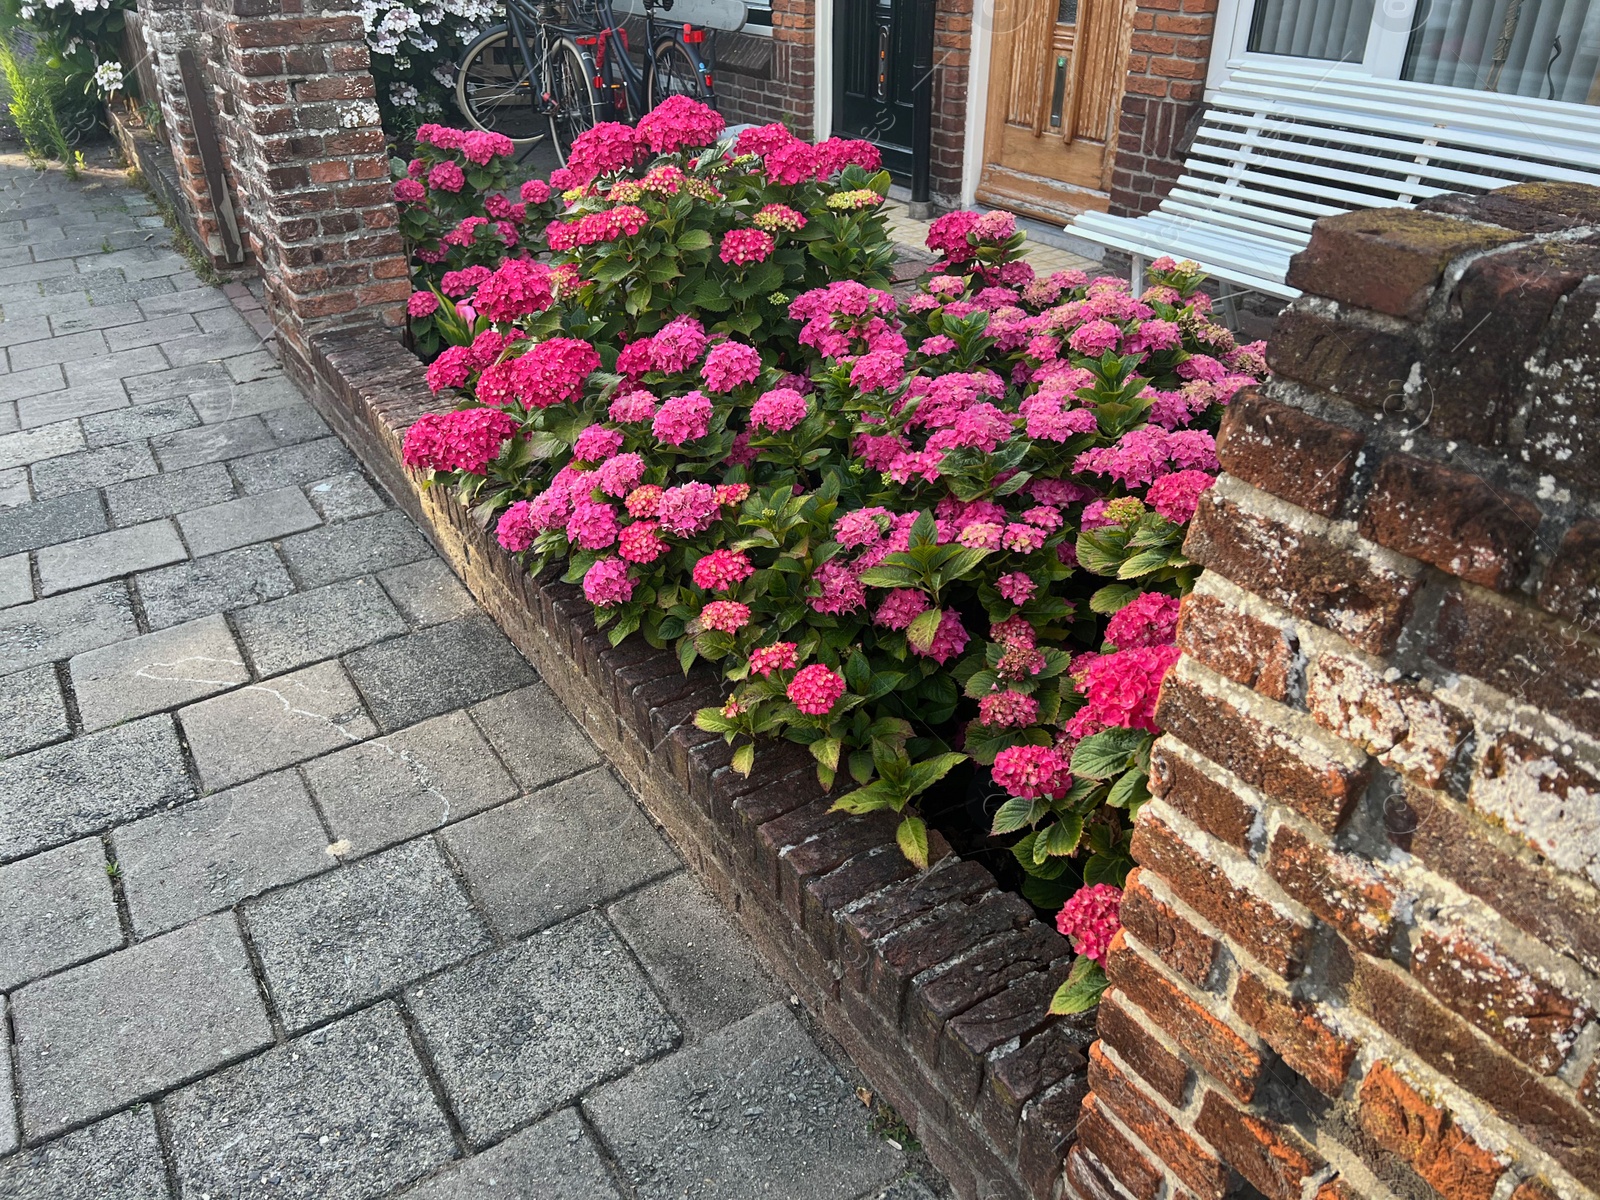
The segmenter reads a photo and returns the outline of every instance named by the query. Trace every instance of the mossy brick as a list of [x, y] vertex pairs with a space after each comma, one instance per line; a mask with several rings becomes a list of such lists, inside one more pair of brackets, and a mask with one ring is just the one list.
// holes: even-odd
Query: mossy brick
[[1315, 722], [1340, 738], [1363, 749], [1407, 779], [1428, 786], [1453, 786], [1459, 762], [1471, 748], [1475, 722], [1466, 710], [1427, 687], [1390, 676], [1384, 666], [1328, 649], [1316, 655], [1308, 671], [1304, 704]]
[[1515, 448], [1519, 457], [1536, 471], [1571, 481], [1589, 490], [1600, 489], [1600, 370], [1596, 369], [1594, 332], [1600, 325], [1600, 278], [1590, 278], [1567, 295], [1545, 335], [1541, 362], [1525, 395], [1526, 417], [1521, 443]]
[[1306, 1182], [1325, 1167], [1324, 1161], [1305, 1139], [1290, 1128], [1259, 1116], [1241, 1111], [1215, 1091], [1207, 1091], [1195, 1123], [1195, 1129], [1211, 1143], [1228, 1163], [1268, 1200], [1299, 1200], [1303, 1195]]
[[1059, 1020], [1027, 1038], [1014, 1049], [993, 1056], [987, 1064], [976, 1109], [984, 1130], [999, 1147], [1014, 1143], [1026, 1103], [1050, 1089], [1060, 1087], [1079, 1102], [1088, 1091], [1086, 1052], [1095, 1032], [1082, 1021]]
[[1345, 498], [1365, 439], [1364, 432], [1333, 423], [1263, 396], [1253, 387], [1236, 396], [1227, 408], [1216, 440], [1219, 463], [1231, 474], [1318, 515], [1334, 517]]
[[1550, 181], [1511, 185], [1485, 194], [1450, 193], [1422, 199], [1416, 206], [1421, 211], [1451, 214], [1529, 234], [1554, 233], [1600, 223], [1600, 196], [1591, 185]]
[[1287, 277], [1289, 286], [1359, 307], [1414, 320], [1421, 318], [1446, 267], [1455, 259], [1518, 240], [1516, 231], [1403, 207], [1354, 211], [1323, 218], [1314, 225], [1309, 245], [1291, 260]]
[[1218, 956], [1219, 942], [1211, 935], [1198, 929], [1172, 906], [1155, 895], [1146, 882], [1144, 868], [1135, 868], [1126, 878], [1120, 910], [1121, 924], [1160, 957], [1170, 969], [1196, 987], [1207, 988]]
[[1096, 1043], [1090, 1047], [1088, 1058], [1089, 1081], [1098, 1103], [1105, 1105], [1159, 1160], [1203, 1200], [1221, 1200], [1229, 1192], [1230, 1174], [1228, 1166], [1174, 1119]]
[[859, 964], [869, 962], [872, 947], [878, 940], [915, 921], [923, 918], [944, 904], [985, 893], [994, 888], [993, 876], [981, 866], [968, 860], [950, 859], [934, 865], [929, 871], [890, 885], [843, 914], [841, 920], [840, 954]]
[[807, 885], [814, 879], [830, 872], [852, 858], [880, 847], [895, 847], [895, 832], [899, 819], [894, 813], [881, 812], [854, 816], [822, 830], [780, 853], [777, 865], [780, 899], [796, 924], [803, 924]]
[[1380, 329], [1352, 321], [1342, 321], [1305, 308], [1291, 307], [1278, 316], [1266, 349], [1267, 363], [1274, 373], [1346, 401], [1365, 413], [1401, 416], [1412, 415], [1404, 386], [1422, 357], [1421, 344], [1415, 332]]
[[[915, 875], [918, 871], [893, 844], [874, 848], [852, 858], [831, 872], [807, 880], [805, 887], [803, 926], [809, 939], [825, 957], [833, 958], [837, 953], [837, 915], [848, 906], [890, 885]], [[950, 849], [941, 837], [941, 858], [949, 855]], [[930, 855], [933, 850], [933, 840], [930, 836]]]
[[997, 892], [979, 897], [973, 902], [956, 901], [934, 912], [928, 919], [886, 937], [876, 944], [866, 981], [870, 1002], [893, 1023], [900, 1024], [903, 1001], [910, 981], [919, 974], [951, 961], [996, 934], [1024, 929], [1035, 919], [1031, 905], [1014, 894]]

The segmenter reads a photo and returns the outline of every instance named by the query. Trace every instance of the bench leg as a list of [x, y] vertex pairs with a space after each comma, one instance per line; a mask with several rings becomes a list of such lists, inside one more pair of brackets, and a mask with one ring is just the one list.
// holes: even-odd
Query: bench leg
[[1145, 288], [1145, 280], [1146, 262], [1144, 256], [1137, 254], [1131, 255], [1130, 276], [1131, 290], [1135, 296], [1141, 295]]
[[1229, 329], [1236, 331], [1239, 327], [1239, 316], [1238, 291], [1224, 290], [1220, 297], [1225, 320]]

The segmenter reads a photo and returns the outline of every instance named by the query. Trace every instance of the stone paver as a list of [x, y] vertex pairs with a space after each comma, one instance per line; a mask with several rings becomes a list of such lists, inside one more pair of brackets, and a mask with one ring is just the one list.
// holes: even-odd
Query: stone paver
[[[526, 933], [608, 900], [677, 868], [679, 860], [607, 770], [597, 769], [451, 827], [442, 836], [497, 929], [508, 937]], [[625, 853], [607, 853], [607, 846], [627, 846]]]
[[223, 617], [213, 616], [90, 651], [70, 659], [69, 669], [84, 729], [93, 730], [187, 703], [227, 690], [249, 681], [249, 674]]
[[618, 937], [598, 915], [589, 914], [471, 961], [408, 992], [406, 997], [469, 1141], [480, 1145], [501, 1135], [523, 1121], [566, 1104], [598, 1082], [625, 1074], [637, 1064], [673, 1049], [681, 1035]]
[[169, 1200], [166, 1174], [152, 1108], [146, 1106], [117, 1114], [27, 1152], [0, 1161], [0, 1195], [29, 1200]]
[[271, 1043], [272, 1036], [244, 946], [232, 917], [222, 913], [20, 989], [12, 998], [24, 1135], [38, 1138], [198, 1076]]
[[102, 842], [96, 838], [88, 838], [0, 868], [0, 894], [10, 897], [10, 903], [0, 908], [0, 990], [9, 990], [27, 981], [83, 961], [123, 944]]
[[329, 874], [245, 904], [244, 912], [277, 1009], [289, 1029], [301, 1028], [348, 1010], [488, 946], [489, 938], [436, 845], [425, 837], [360, 861]]
[[903, 1156], [847, 1115], [852, 1091], [783, 1004], [773, 1004], [712, 1036], [706, 1043], [645, 1067], [585, 1099], [583, 1105], [642, 1200], [665, 1200], [690, 1195], [707, 1200], [735, 1200], [764, 1194], [766, 1182], [782, 1180], [785, 1200], [827, 1200], [856, 1196], [899, 1175]]
[[180, 716], [202, 783], [209, 790], [225, 787], [370, 737], [377, 732], [361, 705], [360, 698], [337, 662], [328, 662], [235, 690], [180, 710]]
[[544, 1200], [624, 1200], [610, 1177], [596, 1144], [574, 1109], [565, 1109], [518, 1133], [465, 1162], [453, 1165], [404, 1194], [406, 1200], [507, 1200], [511, 1197]]
[[71, 731], [59, 681], [53, 665], [45, 664], [0, 679], [0, 691], [6, 702], [0, 706], [0, 757], [9, 757], [67, 737]]
[[142, 937], [171, 928], [277, 886], [334, 867], [326, 835], [300, 777], [293, 771], [282, 771], [215, 794], [191, 804], [120, 827], [113, 836], [115, 854], [135, 933]]
[[291, 1200], [378, 1196], [413, 1180], [456, 1155], [450, 1130], [394, 1005], [388, 1003], [341, 1020], [178, 1092], [165, 1106], [179, 1182], [185, 1197], [271, 1196]]
[[435, 718], [395, 734], [343, 750], [307, 764], [304, 772], [336, 838], [350, 844], [351, 853], [366, 853], [463, 818], [518, 795], [517, 785], [504, 769], [467, 714], [458, 712]]
[[880, 1185], [898, 1161], [869, 1131], [870, 1117], [791, 1015], [748, 944], [606, 767], [589, 738], [279, 367], [258, 282], [204, 286], [190, 274], [149, 200], [125, 187], [92, 147], [81, 184], [0, 151], [0, 722], [0, 1025], [0, 1196], [31, 1200], [380, 1200], [634, 1200], [645, 1195], [931, 1200]]

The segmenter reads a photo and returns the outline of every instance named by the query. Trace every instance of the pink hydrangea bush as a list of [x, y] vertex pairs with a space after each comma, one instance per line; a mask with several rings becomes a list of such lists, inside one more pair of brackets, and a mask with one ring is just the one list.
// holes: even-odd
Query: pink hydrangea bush
[[887, 189], [871, 146], [801, 142], [780, 126], [746, 130], [721, 155], [704, 153], [721, 120], [684, 103], [640, 129], [597, 127], [552, 181], [552, 215], [529, 250], [450, 280], [438, 307], [471, 311], [429, 370], [431, 386], [495, 428], [419, 426], [407, 460], [499, 518], [496, 535], [534, 571], [559, 563], [615, 642], [633, 635], [720, 668], [730, 694], [697, 719], [732, 742], [734, 767], [748, 772], [762, 740], [776, 735], [810, 746], [822, 782], [848, 811], [900, 813], [900, 846], [920, 864], [932, 853], [918, 799], [959, 765], [995, 795], [992, 836], [1011, 848], [1034, 903], [1054, 909], [1076, 888], [1122, 884], [1132, 817], [1144, 800], [1159, 683], [1174, 660], [1178, 602], [1198, 571], [1180, 551], [1187, 523], [1217, 470], [1214, 433], [1224, 404], [1265, 373], [1260, 354], [1212, 321], [1196, 270], [1164, 262], [1138, 295], [1123, 281], [1068, 272], [1038, 278], [1019, 255], [1022, 238], [1006, 214], [955, 213], [936, 222], [928, 242], [942, 259], [914, 293], [889, 291], [883, 217], [853, 194]]

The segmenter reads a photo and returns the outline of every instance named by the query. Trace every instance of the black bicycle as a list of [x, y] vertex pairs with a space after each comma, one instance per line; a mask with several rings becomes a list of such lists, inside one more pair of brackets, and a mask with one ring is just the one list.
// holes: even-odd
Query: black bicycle
[[486, 30], [465, 49], [456, 78], [457, 103], [473, 127], [504, 134], [520, 147], [532, 147], [549, 138], [564, 165], [574, 138], [601, 120], [634, 120], [671, 95], [686, 95], [714, 106], [712, 75], [700, 51], [706, 32], [687, 24], [676, 27], [657, 22], [656, 10], [669, 11], [674, 0], [642, 0], [646, 42], [650, 50], [642, 70], [630, 54], [626, 33], [614, 15], [611, 0], [553, 0], [535, 7], [524, 0], [506, 0], [507, 23]]

